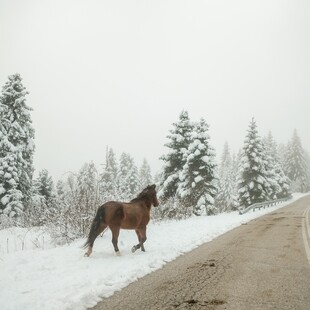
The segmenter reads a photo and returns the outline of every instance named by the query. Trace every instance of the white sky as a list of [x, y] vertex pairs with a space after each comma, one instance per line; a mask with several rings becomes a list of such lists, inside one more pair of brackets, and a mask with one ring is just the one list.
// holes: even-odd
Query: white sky
[[32, 114], [36, 137], [35, 167], [37, 171], [46, 168], [57, 180], [65, 171], [77, 171], [86, 162], [92, 160], [97, 164], [104, 162], [106, 145], [110, 145], [119, 156], [124, 151], [130, 153], [140, 165], [144, 156], [148, 160], [154, 173], [163, 165], [158, 158], [165, 153], [166, 136], [183, 108], [188, 110], [192, 121], [204, 117], [210, 126], [211, 143], [220, 155], [226, 140], [234, 152], [241, 148], [251, 117], [255, 117], [261, 135], [266, 135], [270, 129], [278, 143], [287, 143], [296, 127], [305, 149], [310, 149], [310, 0], [208, 1], [155, 0], [151, 1], [49, 0], [0, 0], [0, 86], [5, 85], [8, 75], [18, 72], [22, 75], [24, 85], [30, 93], [26, 102], [34, 109]]

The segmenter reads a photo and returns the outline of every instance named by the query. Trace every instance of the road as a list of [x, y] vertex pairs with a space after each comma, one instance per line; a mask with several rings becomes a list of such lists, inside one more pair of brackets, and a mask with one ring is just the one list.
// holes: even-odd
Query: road
[[292, 309], [310, 310], [310, 229], [309, 225], [310, 209], [310, 194], [287, 206], [239, 227], [219, 237], [211, 242], [207, 243], [167, 264], [161, 269], [140, 279], [109, 298], [105, 299], [93, 309], [97, 310], [122, 309], [144, 309], [148, 310], [159, 309], [217, 309], [256, 310], [277, 309], [281, 310]]

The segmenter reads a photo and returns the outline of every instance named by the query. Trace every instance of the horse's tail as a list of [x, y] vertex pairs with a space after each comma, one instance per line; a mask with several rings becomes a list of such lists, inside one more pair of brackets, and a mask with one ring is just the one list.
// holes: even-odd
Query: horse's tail
[[99, 234], [99, 228], [101, 223], [104, 223], [105, 219], [105, 210], [104, 206], [102, 206], [98, 208], [96, 215], [92, 223], [88, 237], [87, 241], [86, 242], [83, 247], [85, 248], [90, 245], [92, 247], [95, 240]]

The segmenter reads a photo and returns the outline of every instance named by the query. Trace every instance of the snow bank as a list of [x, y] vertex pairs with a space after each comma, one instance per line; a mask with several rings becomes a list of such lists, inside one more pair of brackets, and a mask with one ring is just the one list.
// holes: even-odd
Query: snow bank
[[[36, 235], [42, 238], [42, 231], [31, 230], [27, 233], [30, 238], [23, 238], [24, 246], [22, 251], [20, 239], [24, 237], [25, 231], [21, 229], [0, 231], [0, 240], [1, 247], [0, 254], [0, 306], [1, 310], [18, 309], [28, 310], [45, 309], [83, 309], [93, 306], [103, 298], [111, 295], [141, 277], [160, 268], [166, 263], [204, 243], [209, 241], [238, 226], [253, 219], [282, 207], [304, 195], [294, 195], [294, 199], [273, 207], [241, 215], [235, 212], [208, 217], [194, 217], [186, 220], [155, 223], [150, 223], [147, 232], [146, 253], [141, 252], [131, 253], [131, 246], [137, 243], [135, 232], [122, 230], [119, 239], [119, 246], [123, 256], [117, 257], [114, 252], [111, 242], [111, 234], [108, 230], [103, 237], [96, 240], [93, 255], [89, 258], [83, 257], [84, 251], [81, 247], [85, 240], [80, 239], [68, 246], [53, 248], [47, 236], [44, 244], [44, 248], [33, 244], [32, 239], [36, 240]], [[6, 250], [6, 239], [15, 236], [16, 249], [14, 244]]]

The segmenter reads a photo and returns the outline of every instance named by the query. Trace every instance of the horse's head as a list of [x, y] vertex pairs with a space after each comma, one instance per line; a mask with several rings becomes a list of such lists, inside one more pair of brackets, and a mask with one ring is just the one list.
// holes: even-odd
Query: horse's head
[[153, 206], [156, 207], [159, 205], [158, 198], [157, 200], [156, 185], [154, 184], [152, 185], [150, 185], [145, 188], [143, 192], [149, 197]]

